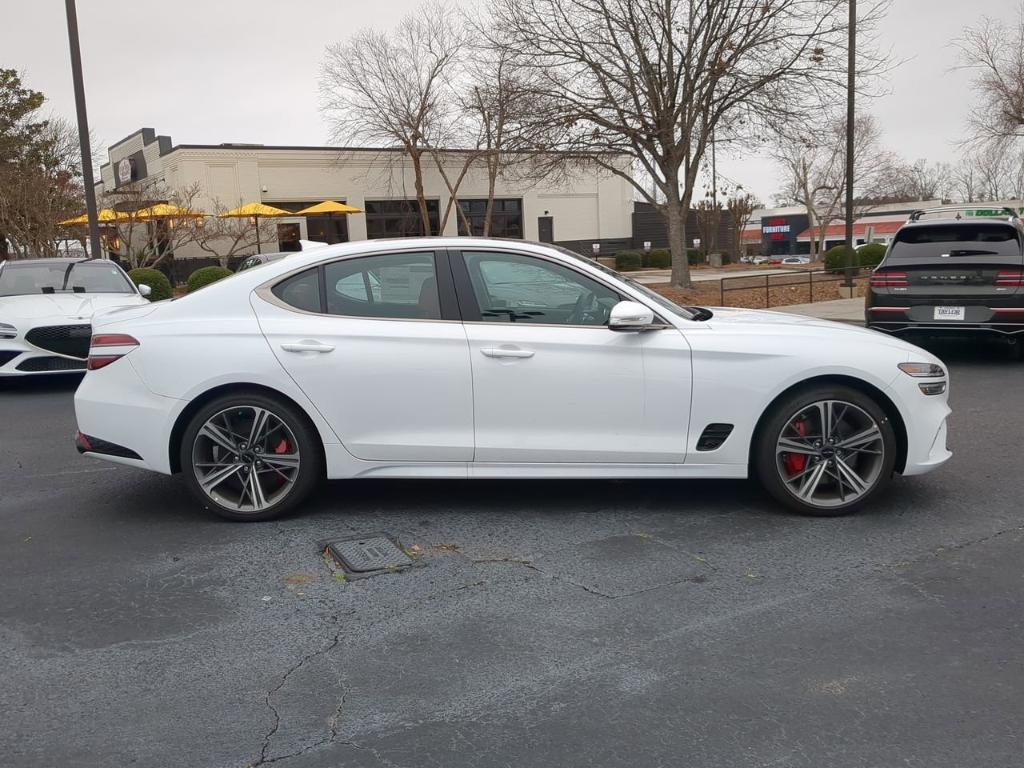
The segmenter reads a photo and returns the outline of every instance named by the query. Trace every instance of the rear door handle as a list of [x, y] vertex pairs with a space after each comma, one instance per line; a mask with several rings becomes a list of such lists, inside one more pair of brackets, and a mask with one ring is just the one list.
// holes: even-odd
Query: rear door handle
[[285, 351], [298, 353], [305, 352], [328, 353], [334, 350], [334, 346], [311, 340], [303, 340], [299, 342], [282, 344], [281, 348]]
[[489, 347], [485, 348], [481, 348], [481, 353], [486, 356], [496, 358], [529, 358], [534, 356], [534, 351], [515, 348], [498, 348]]

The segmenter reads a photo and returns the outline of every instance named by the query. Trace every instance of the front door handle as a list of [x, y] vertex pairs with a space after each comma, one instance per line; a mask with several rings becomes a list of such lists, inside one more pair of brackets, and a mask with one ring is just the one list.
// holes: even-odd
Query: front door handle
[[282, 344], [281, 348], [285, 351], [298, 353], [305, 352], [328, 353], [333, 351], [335, 347], [327, 344], [312, 340], [303, 340], [299, 342]]
[[498, 348], [488, 347], [486, 348], [481, 348], [481, 353], [486, 356], [496, 358], [529, 358], [534, 356], [533, 350], [527, 350], [515, 348]]

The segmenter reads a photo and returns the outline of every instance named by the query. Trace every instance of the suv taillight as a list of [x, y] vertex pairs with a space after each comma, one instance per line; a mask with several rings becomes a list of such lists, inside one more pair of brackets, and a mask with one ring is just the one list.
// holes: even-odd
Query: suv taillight
[[872, 274], [870, 280], [871, 287], [905, 287], [909, 286], [907, 273], [890, 271], [879, 271]]
[[140, 342], [132, 336], [125, 334], [98, 334], [92, 336], [87, 364], [87, 369], [91, 371], [100, 369], [114, 362], [140, 346]]
[[995, 286], [1006, 287], [1024, 287], [1024, 271], [1002, 271], [997, 274], [995, 281]]

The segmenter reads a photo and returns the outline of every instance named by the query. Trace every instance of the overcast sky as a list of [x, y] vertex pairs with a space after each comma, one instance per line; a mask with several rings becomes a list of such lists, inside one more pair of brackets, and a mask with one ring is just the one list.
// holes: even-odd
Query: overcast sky
[[[114, 0], [78, 0], [79, 19], [90, 124], [99, 140], [108, 146], [145, 125], [171, 137], [175, 143], [243, 142], [321, 145], [327, 143], [327, 128], [318, 111], [317, 76], [324, 46], [345, 38], [351, 30], [368, 25], [388, 26], [419, 4], [419, 0], [376, 0], [368, 3], [334, 0], [175, 0], [171, 2]], [[982, 15], [1011, 19], [1016, 0], [894, 0], [881, 42], [907, 61], [892, 74], [888, 94], [869, 105], [883, 127], [887, 146], [907, 159], [953, 160], [971, 100], [968, 73], [950, 70], [956, 59], [949, 42]], [[0, 67], [22, 70], [28, 86], [46, 93], [53, 111], [73, 119], [74, 108], [63, 3], [58, 0], [0, 0]], [[779, 187], [775, 165], [766, 158], [720, 158], [719, 170], [769, 202]]]

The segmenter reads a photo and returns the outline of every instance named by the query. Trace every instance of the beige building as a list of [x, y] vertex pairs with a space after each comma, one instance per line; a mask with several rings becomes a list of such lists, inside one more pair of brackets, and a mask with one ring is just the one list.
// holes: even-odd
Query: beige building
[[[391, 149], [374, 149], [227, 144], [211, 145], [176, 144], [146, 127], [111, 146], [96, 189], [103, 194], [137, 182], [161, 180], [172, 189], [185, 189], [196, 183], [201, 193], [195, 204], [207, 211], [258, 201], [293, 212], [328, 198], [360, 208], [365, 213], [339, 217], [298, 217], [277, 219], [279, 243], [266, 244], [263, 251], [278, 250], [297, 238], [332, 242], [422, 234], [421, 218], [416, 206], [412, 169], [402, 152]], [[632, 189], [626, 180], [594, 167], [579, 167], [562, 177], [538, 182], [507, 177], [498, 180], [492, 225], [492, 235], [560, 243], [588, 255], [596, 242], [607, 252], [628, 246], [631, 237]], [[457, 190], [458, 202], [479, 234], [487, 195], [487, 180], [484, 168], [472, 168]], [[433, 162], [424, 157], [425, 189], [434, 235], [451, 198], [446, 184]], [[453, 209], [440, 235], [460, 234], [459, 218]], [[451, 156], [446, 171], [453, 179], [462, 164], [460, 155]], [[175, 257], [209, 256], [192, 247]]]

